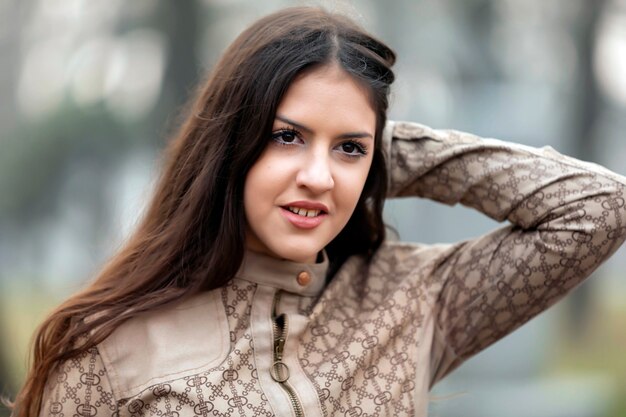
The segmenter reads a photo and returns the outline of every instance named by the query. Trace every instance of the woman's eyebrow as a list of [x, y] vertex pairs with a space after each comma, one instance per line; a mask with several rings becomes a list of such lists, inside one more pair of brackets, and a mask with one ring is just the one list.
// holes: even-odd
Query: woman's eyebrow
[[[309, 134], [314, 133], [312, 129], [300, 123], [294, 121], [288, 118], [281, 115], [277, 114], [276, 119], [293, 126], [300, 130], [302, 130]], [[370, 133], [357, 131], [359, 132], [348, 132], [342, 134], [336, 137], [342, 139], [363, 138], [368, 138], [368, 137], [373, 139], [373, 137]]]

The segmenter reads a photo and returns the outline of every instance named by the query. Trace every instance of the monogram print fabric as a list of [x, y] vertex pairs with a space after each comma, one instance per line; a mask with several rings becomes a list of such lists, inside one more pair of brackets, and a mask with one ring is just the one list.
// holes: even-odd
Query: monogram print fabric
[[230, 352], [221, 365], [202, 372], [164, 383], [149, 388], [131, 398], [121, 399], [118, 403], [120, 415], [133, 416], [183, 416], [187, 415], [208, 416], [250, 415], [259, 416], [269, 416], [273, 415], [259, 385], [254, 364], [254, 357], [252, 338], [250, 332], [250, 307], [256, 286], [244, 281], [234, 280], [221, 290], [221, 294], [227, 314], [231, 345]]
[[[626, 240], [625, 178], [598, 166], [563, 156], [549, 148], [537, 149], [453, 131], [435, 130], [417, 123], [388, 123], [384, 137], [390, 175], [390, 197], [418, 196], [447, 204], [462, 204], [508, 224], [479, 238], [453, 244], [429, 245], [386, 241], [369, 262], [359, 255], [348, 259], [328, 284], [315, 294], [299, 290], [294, 278], [304, 265], [294, 263], [286, 273], [280, 260], [264, 260], [262, 269], [255, 261], [246, 262], [245, 278], [234, 279], [220, 291], [217, 303], [226, 313], [222, 325], [231, 344], [218, 363], [180, 376], [179, 369], [155, 363], [145, 371], [147, 380], [158, 377], [160, 382], [129, 394], [115, 391], [123, 374], [113, 368], [99, 346], [62, 365], [61, 370], [49, 379], [40, 415], [57, 417], [76, 416], [296, 416], [290, 398], [302, 404], [305, 416], [427, 416], [429, 388], [463, 362], [552, 305], [593, 272]], [[289, 322], [283, 359], [290, 369], [291, 396], [268, 374], [274, 353], [272, 323], [274, 310]], [[211, 317], [199, 317], [190, 310], [188, 320], [198, 322], [198, 332]], [[154, 347], [139, 346], [149, 356]], [[217, 350], [208, 342], [207, 355]], [[285, 272], [285, 285], [276, 277]], [[195, 334], [188, 334], [187, 342], [193, 343]]]
[[413, 123], [397, 123], [394, 127], [394, 141], [391, 152], [393, 164], [391, 192], [394, 196], [419, 196], [450, 204], [460, 203], [478, 210], [498, 221], [509, 220], [511, 225], [463, 244], [421, 284], [434, 291], [437, 323], [450, 346], [460, 358], [467, 358], [488, 346], [551, 305], [578, 284], [619, 248], [626, 236], [625, 178], [596, 165], [582, 162], [559, 154], [550, 148], [536, 149], [453, 131], [438, 131]]
[[[398, 263], [398, 257], [392, 255], [373, 262], [370, 268], [363, 262], [354, 262], [343, 268], [314, 309], [311, 318], [311, 326], [302, 341], [300, 352], [302, 366], [313, 382], [320, 398], [323, 415], [328, 416], [385, 416], [414, 415], [416, 409], [415, 398], [417, 373], [427, 371], [429, 362], [418, 360], [420, 348], [428, 350], [429, 337], [425, 332], [424, 321], [430, 306], [423, 290], [406, 279], [412, 272], [410, 263]], [[355, 276], [367, 276], [366, 280], [350, 280]]]
[[42, 402], [41, 415], [58, 417], [77, 416], [112, 415], [116, 412], [117, 408], [104, 366], [96, 348], [95, 347], [62, 364], [47, 381], [47, 385]]

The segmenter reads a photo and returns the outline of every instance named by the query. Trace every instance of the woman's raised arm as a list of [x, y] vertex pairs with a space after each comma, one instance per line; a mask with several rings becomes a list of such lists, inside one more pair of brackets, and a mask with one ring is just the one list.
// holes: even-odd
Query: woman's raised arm
[[466, 359], [504, 336], [553, 304], [587, 277], [626, 240], [626, 179], [597, 165], [583, 162], [562, 155], [550, 148], [538, 149], [454, 131], [435, 130], [417, 123], [389, 122], [385, 130], [384, 139], [390, 176], [389, 197], [419, 196], [451, 205], [459, 203], [478, 210], [497, 221], [508, 220], [511, 224], [481, 237], [458, 244], [452, 255], [439, 265], [429, 285], [436, 294], [437, 339], [444, 345], [433, 350], [441, 355], [433, 359], [432, 385]]

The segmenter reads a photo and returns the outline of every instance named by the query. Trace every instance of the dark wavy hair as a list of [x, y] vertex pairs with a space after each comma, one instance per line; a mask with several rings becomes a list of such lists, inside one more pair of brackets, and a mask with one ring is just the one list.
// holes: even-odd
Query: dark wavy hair
[[330, 13], [319, 8], [300, 7], [285, 9], [260, 19], [242, 33], [227, 49], [198, 91], [185, 120], [164, 153], [164, 166], [151, 201], [137, 229], [85, 289], [69, 298], [45, 320], [35, 334], [31, 366], [22, 389], [12, 405], [14, 416], [24, 417], [38, 414], [47, 377], [58, 364], [99, 343], [126, 320], [142, 312], [153, 310], [200, 291], [218, 288], [234, 277], [244, 257], [246, 224], [243, 206], [243, 188], [246, 175], [269, 141], [276, 110], [281, 99], [296, 76], [319, 65], [337, 64], [367, 89], [376, 117], [375, 146], [372, 165], [357, 207], [347, 225], [327, 247], [331, 264], [330, 277], [350, 255], [360, 254], [369, 260], [386, 237], [382, 211], [387, 185], [387, 175], [381, 142], [388, 104], [389, 88], [395, 77], [390, 68], [395, 60], [394, 52], [346, 17]]

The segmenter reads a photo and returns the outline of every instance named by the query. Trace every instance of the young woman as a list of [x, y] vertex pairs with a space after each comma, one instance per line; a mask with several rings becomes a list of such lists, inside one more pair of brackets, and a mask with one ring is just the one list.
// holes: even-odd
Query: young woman
[[[464, 361], [553, 304], [579, 283], [616, 250], [626, 237], [625, 179], [600, 167], [563, 156], [550, 149], [536, 149], [452, 131], [438, 131], [419, 124], [385, 121], [395, 53], [347, 19], [315, 8], [292, 8], [264, 17], [242, 33], [227, 50], [200, 90], [189, 116], [166, 151], [166, 165], [152, 201], [137, 231], [86, 289], [67, 300], [43, 324], [36, 335], [33, 364], [13, 411], [16, 416], [166, 416], [375, 416], [426, 415], [429, 388]], [[382, 210], [385, 197], [421, 196], [448, 204], [463, 203], [509, 225], [474, 240], [447, 245], [423, 245], [386, 241]]]

